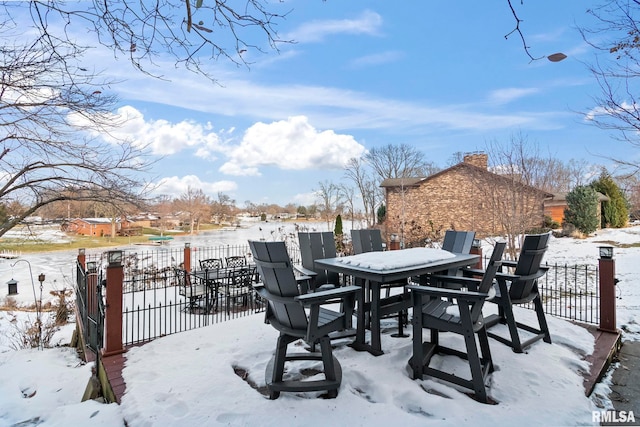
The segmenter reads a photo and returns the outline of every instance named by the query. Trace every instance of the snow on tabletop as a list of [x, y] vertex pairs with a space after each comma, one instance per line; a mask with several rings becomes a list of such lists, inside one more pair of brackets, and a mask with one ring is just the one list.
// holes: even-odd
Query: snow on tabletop
[[433, 248], [424, 248], [412, 248], [401, 250], [379, 252], [381, 251], [370, 252], [339, 258], [338, 262], [354, 266], [379, 270], [390, 270], [420, 265], [426, 263], [439, 261], [455, 257], [452, 253], [441, 249]]

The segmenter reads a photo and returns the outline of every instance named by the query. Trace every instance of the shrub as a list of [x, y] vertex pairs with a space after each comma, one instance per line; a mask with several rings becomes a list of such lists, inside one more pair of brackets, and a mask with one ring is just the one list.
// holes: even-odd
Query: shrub
[[7, 331], [6, 335], [9, 340], [11, 347], [17, 350], [22, 349], [37, 348], [41, 349], [50, 347], [53, 336], [59, 329], [51, 315], [46, 315], [47, 318], [45, 322], [42, 321], [42, 314], [40, 314], [33, 320], [29, 318], [20, 323], [15, 315], [8, 313], [14, 317], [10, 322], [14, 331]]
[[71, 289], [63, 289], [59, 291], [50, 291], [50, 294], [58, 298], [54, 307], [55, 315], [55, 319], [54, 323], [59, 326], [67, 324], [69, 318], [73, 313], [73, 303], [72, 299], [67, 299], [73, 295]]
[[565, 221], [574, 225], [581, 232], [588, 235], [597, 230], [598, 226], [598, 220], [597, 211], [598, 201], [596, 191], [590, 186], [578, 186], [566, 195], [567, 207], [565, 210]]
[[604, 169], [597, 181], [592, 182], [591, 186], [597, 191], [609, 197], [609, 201], [603, 202], [602, 217], [601, 223], [602, 227], [606, 227], [621, 228], [626, 226], [629, 215], [628, 203], [622, 191], [608, 172]]
[[561, 224], [550, 217], [545, 215], [544, 220], [543, 226], [542, 228], [547, 230], [551, 229], [553, 230], [561, 228]]

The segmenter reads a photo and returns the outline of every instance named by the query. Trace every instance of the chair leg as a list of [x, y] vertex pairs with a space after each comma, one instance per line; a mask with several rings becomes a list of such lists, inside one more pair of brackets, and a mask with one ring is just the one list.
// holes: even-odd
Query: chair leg
[[480, 345], [481, 357], [486, 367], [485, 369], [488, 374], [494, 371], [491, 352], [486, 328], [482, 327], [477, 333], [478, 339]]
[[540, 294], [534, 300], [534, 304], [540, 328], [540, 330], [544, 335], [543, 341], [547, 343], [551, 343], [551, 339], [547, 322], [546, 318], [542, 304]]
[[283, 377], [286, 358], [287, 348], [288, 345], [291, 340], [287, 335], [282, 334], [278, 337], [277, 344], [275, 354], [274, 366], [272, 378], [273, 383], [281, 382]]
[[479, 401], [484, 402], [488, 401], [484, 382], [484, 378], [481, 359], [479, 355], [474, 333], [473, 330], [467, 330], [464, 335], [466, 346], [468, 360], [471, 372], [473, 387], [476, 397]]
[[410, 360], [410, 367], [412, 371], [412, 379], [422, 379], [423, 369], [422, 362], [424, 358], [423, 351], [423, 331], [421, 315], [414, 307], [414, 316], [412, 321], [413, 325], [413, 338], [412, 342], [413, 346], [413, 354]]
[[511, 341], [511, 346], [514, 352], [519, 353], [523, 352], [521, 341], [519, 335], [517, 323], [515, 318], [511, 304], [506, 304], [503, 308], [504, 317], [506, 321], [509, 330]]
[[326, 336], [320, 339], [321, 352], [325, 376], [327, 380], [334, 381], [337, 379], [336, 375], [331, 345], [329, 337]]

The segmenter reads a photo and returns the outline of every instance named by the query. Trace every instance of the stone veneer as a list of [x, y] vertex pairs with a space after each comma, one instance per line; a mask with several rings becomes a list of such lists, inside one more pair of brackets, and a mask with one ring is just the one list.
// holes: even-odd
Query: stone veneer
[[394, 233], [401, 236], [404, 223], [404, 234], [406, 243], [427, 236], [439, 229], [443, 234], [445, 229], [468, 230], [475, 230], [478, 237], [503, 234], [507, 228], [513, 229], [529, 229], [542, 226], [544, 218], [543, 202], [546, 193], [528, 186], [524, 186], [514, 183], [509, 179], [487, 171], [487, 157], [484, 153], [466, 156], [464, 162], [426, 178], [413, 186], [401, 187], [387, 187], [386, 200], [387, 208], [385, 226], [387, 237]]

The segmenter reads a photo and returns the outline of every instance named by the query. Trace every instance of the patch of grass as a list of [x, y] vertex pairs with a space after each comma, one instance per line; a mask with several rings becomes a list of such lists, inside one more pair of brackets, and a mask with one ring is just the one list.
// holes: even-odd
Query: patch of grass
[[640, 242], [628, 243], [621, 243], [609, 240], [605, 240], [603, 241], [596, 241], [595, 243], [601, 244], [604, 245], [609, 245], [618, 248], [629, 248], [640, 247]]
[[3, 250], [20, 252], [25, 253], [36, 253], [84, 248], [88, 249], [93, 248], [111, 247], [127, 245], [137, 243], [148, 242], [148, 236], [115, 237], [73, 236], [72, 241], [64, 243], [58, 243], [40, 240], [8, 239], [0, 238]]

